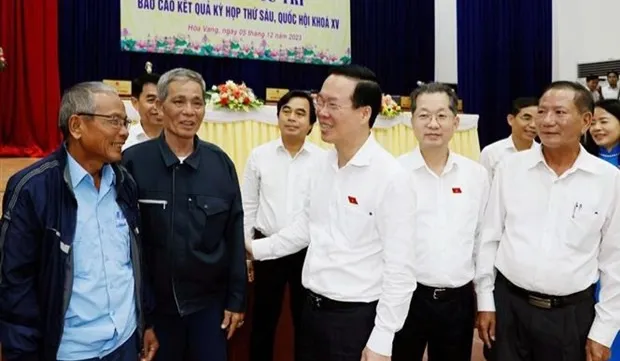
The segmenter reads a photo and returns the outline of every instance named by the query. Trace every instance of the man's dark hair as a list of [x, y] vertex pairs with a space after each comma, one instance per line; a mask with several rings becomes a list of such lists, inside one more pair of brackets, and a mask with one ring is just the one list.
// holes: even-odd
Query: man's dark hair
[[586, 82], [589, 82], [593, 80], [600, 80], [598, 76], [596, 75], [590, 75], [586, 77]]
[[458, 111], [458, 97], [455, 91], [449, 86], [445, 84], [441, 83], [427, 83], [429, 84], [424, 84], [417, 88], [412, 92], [410, 96], [411, 100], [411, 112], [414, 113], [417, 108], [417, 99], [420, 95], [425, 94], [433, 94], [442, 93], [447, 95], [450, 103], [449, 107], [452, 113], [456, 115]]
[[331, 69], [328, 75], [337, 75], [351, 78], [358, 81], [351, 98], [353, 105], [355, 109], [365, 106], [371, 106], [371, 115], [369, 121], [369, 127], [372, 128], [378, 115], [381, 111], [382, 103], [382, 92], [376, 76], [374, 72], [367, 68], [359, 65], [348, 65]]
[[281, 108], [287, 104], [294, 98], [302, 98], [307, 100], [309, 104], [309, 121], [312, 126], [316, 121], [316, 110], [314, 104], [313, 98], [308, 92], [300, 90], [291, 90], [281, 97], [277, 103], [277, 115], [280, 115]]
[[594, 100], [589, 90], [584, 87], [580, 84], [576, 82], [568, 81], [555, 81], [548, 86], [543, 92], [544, 94], [551, 90], [561, 90], [561, 89], [574, 91], [575, 95], [572, 101], [579, 111], [583, 113], [587, 112], [594, 113]]
[[613, 74], [614, 76], [615, 74], [617, 78], [618, 76], [618, 72], [614, 70], [609, 71], [607, 72], [607, 76], [609, 76]]
[[143, 91], [144, 86], [148, 84], [152, 84], [156, 86], [160, 78], [160, 75], [155, 73], [145, 73], [132, 81], [132, 97], [138, 99]]
[[512, 104], [511, 115], [516, 116], [523, 109], [527, 107], [531, 107], [533, 106], [538, 107], [539, 103], [539, 99], [538, 98], [530, 97], [522, 97], [515, 99]]

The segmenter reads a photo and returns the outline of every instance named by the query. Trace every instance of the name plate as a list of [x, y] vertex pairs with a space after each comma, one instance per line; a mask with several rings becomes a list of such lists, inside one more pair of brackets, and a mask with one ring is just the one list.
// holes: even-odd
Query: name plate
[[121, 97], [131, 97], [131, 81], [117, 80], [113, 80], [105, 79], [104, 78], [103, 83], [111, 86], [115, 88]]
[[289, 92], [289, 89], [275, 88], [266, 88], [266, 101], [271, 102], [278, 102], [282, 96]]
[[402, 109], [410, 109], [411, 107], [411, 97], [407, 96], [404, 96], [400, 97], [400, 105]]

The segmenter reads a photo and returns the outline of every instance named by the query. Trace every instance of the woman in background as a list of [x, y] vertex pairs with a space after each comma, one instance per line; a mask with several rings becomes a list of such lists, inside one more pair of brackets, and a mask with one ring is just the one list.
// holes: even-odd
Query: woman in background
[[[619, 168], [620, 152], [620, 100], [612, 99], [599, 101], [596, 105], [592, 123], [586, 135], [585, 148], [592, 154], [608, 162]], [[611, 357], [608, 361], [620, 361], [620, 337], [617, 336], [611, 348]], [[600, 286], [597, 282], [596, 293], [596, 298], [598, 302]]]
[[585, 146], [588, 151], [593, 154], [617, 167], [619, 166], [620, 148], [620, 100], [612, 99], [599, 101], [596, 105], [593, 120], [586, 137]]

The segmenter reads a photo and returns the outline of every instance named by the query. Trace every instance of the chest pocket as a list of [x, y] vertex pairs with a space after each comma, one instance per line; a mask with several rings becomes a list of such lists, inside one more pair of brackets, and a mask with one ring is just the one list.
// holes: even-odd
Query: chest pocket
[[221, 198], [198, 195], [188, 197], [188, 203], [189, 213], [191, 220], [191, 227], [202, 236], [196, 237], [201, 240], [201, 246], [209, 248], [217, 244], [223, 238], [229, 218], [229, 211], [231, 207], [229, 200]]
[[[586, 251], [590, 251], [598, 245], [598, 241], [600, 241], [602, 228], [605, 220], [605, 216], [590, 206], [583, 204], [581, 207], [575, 210], [574, 214], [565, 214], [568, 216], [565, 238], [569, 246], [576, 249]], [[592, 241], [596, 239], [596, 243]]]
[[350, 244], [359, 245], [373, 240], [371, 234], [374, 230], [375, 223], [374, 220], [374, 214], [356, 205], [343, 205], [341, 210], [344, 221], [345, 228], [343, 232], [346, 236]]

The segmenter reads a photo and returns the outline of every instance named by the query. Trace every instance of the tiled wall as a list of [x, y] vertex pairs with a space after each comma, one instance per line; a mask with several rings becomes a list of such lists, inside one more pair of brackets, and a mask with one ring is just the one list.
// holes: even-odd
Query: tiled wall
[[[28, 166], [38, 160], [37, 158], [0, 158], [0, 199], [3, 198], [6, 185], [9, 178], [18, 171]], [[0, 213], [2, 210], [2, 205], [0, 202]]]

